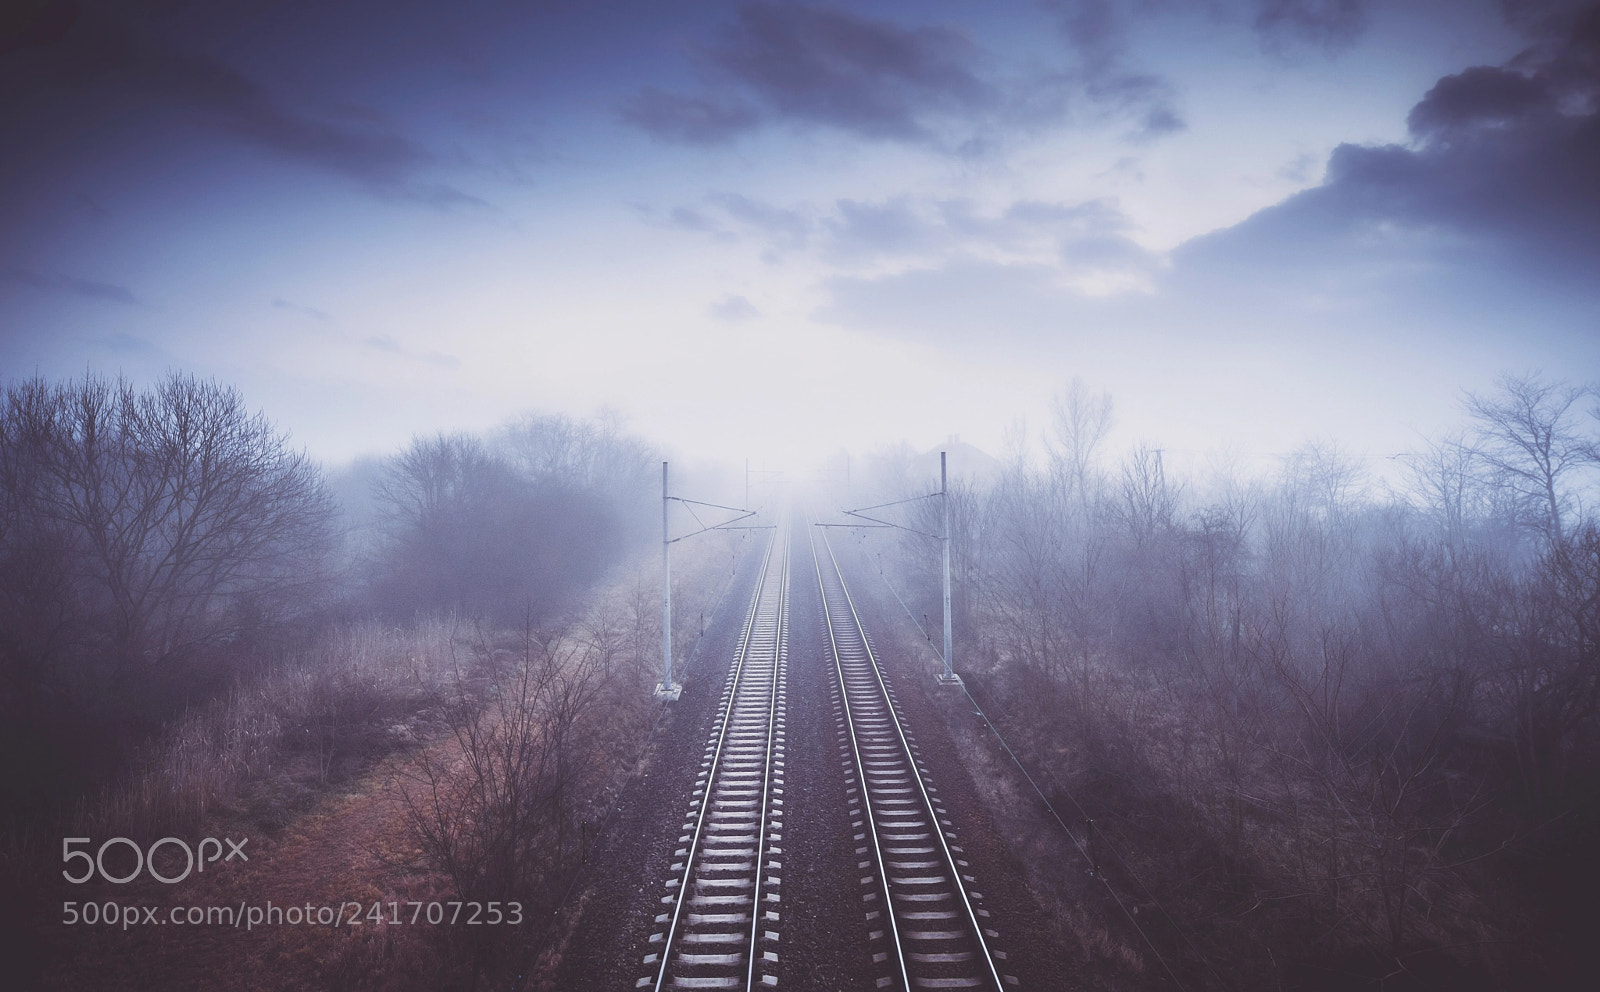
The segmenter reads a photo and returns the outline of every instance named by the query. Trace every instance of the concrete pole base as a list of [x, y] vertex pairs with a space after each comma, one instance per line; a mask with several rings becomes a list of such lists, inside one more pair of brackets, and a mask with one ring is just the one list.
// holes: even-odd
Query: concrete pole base
[[952, 686], [960, 686], [964, 684], [962, 679], [958, 674], [952, 673], [948, 675], [942, 673], [936, 676], [936, 681], [939, 685]]
[[658, 683], [654, 691], [654, 698], [658, 701], [677, 701], [682, 691], [682, 684], [674, 683], [669, 686], [662, 683]]

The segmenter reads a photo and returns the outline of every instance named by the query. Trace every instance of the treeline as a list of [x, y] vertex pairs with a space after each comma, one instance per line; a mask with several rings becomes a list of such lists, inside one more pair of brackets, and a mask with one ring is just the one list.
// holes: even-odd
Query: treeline
[[374, 468], [368, 517], [355, 561], [365, 595], [376, 612], [403, 617], [419, 611], [446, 609], [515, 626], [527, 619], [549, 616], [585, 589], [630, 544], [646, 534], [657, 462], [646, 443], [623, 432], [615, 420], [581, 421], [562, 416], [527, 415], [503, 425], [486, 439], [463, 433], [418, 437], [399, 454]]
[[25, 380], [8, 383], [0, 397], [0, 729], [0, 795], [13, 823], [50, 812], [123, 767], [136, 745], [156, 735], [168, 720], [227, 691], [243, 675], [258, 676], [335, 625], [377, 618], [402, 625], [427, 616], [449, 615], [522, 630], [549, 620], [570, 604], [645, 531], [654, 455], [614, 421], [527, 415], [482, 438], [463, 434], [419, 437], [397, 455], [328, 477], [232, 387], [176, 372], [147, 388], [93, 375], [70, 381]]
[[[1503, 378], [1494, 392], [1465, 399], [1465, 427], [1398, 459], [1404, 482], [1380, 485], [1330, 445], [1309, 445], [1284, 460], [1273, 480], [1224, 471], [1205, 481], [1178, 481], [1165, 474], [1160, 450], [1141, 444], [1112, 465], [1103, 449], [1112, 424], [1112, 402], [1076, 384], [1058, 397], [1042, 463], [1015, 454], [992, 480], [959, 485], [953, 498], [957, 662], [1001, 718], [1058, 809], [1095, 821], [1100, 852], [1108, 881], [1142, 907], [1147, 944], [1128, 936], [1152, 974], [1164, 974], [1155, 947], [1190, 988], [1557, 987], [1586, 973], [1600, 865], [1600, 637], [1600, 404], [1594, 391], [1528, 375]], [[937, 543], [906, 534], [899, 547], [912, 608], [938, 618]], [[916, 528], [937, 534], [936, 506]]]

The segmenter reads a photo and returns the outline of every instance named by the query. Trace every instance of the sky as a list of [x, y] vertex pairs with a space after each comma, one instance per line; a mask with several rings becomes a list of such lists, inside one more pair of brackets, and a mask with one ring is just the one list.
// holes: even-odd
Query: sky
[[484, 429], [525, 409], [588, 415], [606, 408], [674, 454], [800, 466], [843, 448], [861, 453], [902, 439], [925, 449], [954, 434], [991, 452], [1048, 430], [1051, 397], [1075, 378], [1116, 399], [1118, 447], [1147, 441], [1183, 467], [1227, 453], [1265, 460], [1317, 439], [1375, 464], [1459, 423], [1463, 390], [1489, 390], [1498, 374], [1536, 371], [1577, 382], [1600, 380], [1600, 6], [1556, 0], [944, 0], [826, 3], [207, 0], [20, 0], [0, 12], [0, 376], [123, 374], [140, 383], [177, 368], [231, 383], [324, 464], [394, 451], [419, 432]]

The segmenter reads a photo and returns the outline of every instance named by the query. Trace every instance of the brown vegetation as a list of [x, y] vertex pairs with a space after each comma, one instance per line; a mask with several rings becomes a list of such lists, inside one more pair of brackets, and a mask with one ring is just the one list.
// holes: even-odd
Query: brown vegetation
[[[649, 562], [616, 573], [577, 614], [557, 625], [514, 632], [440, 619], [402, 630], [371, 623], [334, 630], [319, 648], [177, 722], [140, 764], [139, 772], [83, 807], [72, 830], [80, 836], [249, 836], [253, 860], [167, 886], [142, 879], [132, 884], [71, 887], [53, 879], [59, 839], [17, 844], [8, 863], [34, 895], [27, 914], [47, 961], [39, 979], [46, 988], [139, 988], [153, 974], [168, 988], [464, 989], [533, 978], [557, 967], [569, 917], [556, 911], [582, 894], [578, 873], [626, 776], [636, 773], [657, 708], [648, 691], [658, 674], [659, 585]], [[38, 927], [58, 920], [61, 899], [106, 899], [146, 905], [319, 905], [466, 901], [520, 903], [520, 925], [305, 928], [84, 929]], [[702, 611], [727, 582], [734, 541], [708, 540], [681, 556], [685, 608]], [[679, 646], [690, 651], [699, 632], [683, 630]]]
[[[1355, 462], [1313, 444], [1287, 459], [1270, 485], [1222, 472], [1200, 495], [1166, 478], [1158, 451], [1140, 446], [1113, 472], [1098, 457], [1110, 425], [1108, 401], [1075, 389], [1062, 396], [1043, 471], [1017, 456], [992, 487], [959, 486], [952, 497], [958, 664], [1080, 844], [1092, 817], [1097, 862], [1127, 906], [1151, 975], [1168, 961], [1185, 986], [1232, 988], [1484, 988], [1575, 983], [1585, 951], [1581, 939], [1600, 865], [1586, 843], [1600, 823], [1600, 543], [1595, 422], [1583, 407], [1585, 391], [1529, 377], [1507, 377], [1495, 395], [1468, 397], [1469, 430], [1407, 458], [1404, 489], [1375, 489]], [[892, 549], [880, 545], [914, 614], [939, 615], [936, 543], [908, 534]], [[938, 532], [933, 505], [916, 529]]]
[[[124, 380], [10, 384], [0, 414], [0, 725], [5, 755], [1, 926], [22, 987], [143, 987], [157, 974], [163, 987], [463, 987], [524, 972], [561, 935], [548, 925], [621, 776], [633, 769], [654, 712], [647, 692], [660, 639], [658, 596], [647, 571], [614, 569], [641, 542], [635, 498], [652, 477], [649, 450], [614, 425], [529, 415], [485, 441], [461, 435], [421, 440], [374, 471], [346, 475], [340, 516], [319, 471], [230, 389], [176, 374], [142, 393]], [[109, 899], [153, 906], [409, 900], [521, 900], [520, 926], [379, 928], [351, 932], [74, 928], [59, 925], [62, 900]], [[142, 876], [125, 885], [61, 880], [62, 837], [125, 837], [145, 847], [159, 838], [250, 837], [254, 858], [168, 886]], [[730, 551], [709, 540], [682, 570], [693, 604], [720, 586]]]
[[72, 785], [117, 770], [120, 747], [225, 684], [251, 643], [263, 643], [313, 613], [331, 543], [333, 508], [316, 469], [231, 389], [175, 373], [142, 393], [127, 382], [96, 378], [57, 384], [34, 379], [9, 386], [0, 400], [0, 754], [29, 756], [0, 768], [0, 798], [24, 816], [48, 815], [49, 808], [70, 797]]

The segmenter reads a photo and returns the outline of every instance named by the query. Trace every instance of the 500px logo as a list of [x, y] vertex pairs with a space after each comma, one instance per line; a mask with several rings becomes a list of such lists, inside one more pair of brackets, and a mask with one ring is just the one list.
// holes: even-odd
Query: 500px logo
[[[62, 874], [70, 883], [81, 884], [89, 881], [98, 873], [103, 880], [116, 884], [130, 883], [148, 868], [150, 876], [163, 883], [174, 884], [186, 878], [193, 871], [204, 872], [206, 864], [219, 860], [230, 861], [236, 857], [243, 861], [250, 859], [243, 849], [248, 842], [248, 837], [238, 841], [228, 838], [205, 837], [193, 849], [185, 840], [168, 836], [155, 841], [146, 849], [141, 849], [131, 838], [114, 837], [103, 842], [94, 856], [85, 850], [74, 850], [73, 845], [93, 843], [90, 837], [63, 837], [63, 864], [70, 864], [77, 858], [86, 862], [81, 874], [75, 876], [71, 870], [63, 869]], [[133, 852], [134, 860], [132, 871], [120, 876], [108, 871], [106, 865], [107, 852], [124, 846]], [[168, 873], [175, 869], [179, 850], [184, 860], [182, 874], [163, 874], [157, 867], [157, 853], [164, 848], [170, 849], [162, 859]], [[222, 851], [225, 842], [228, 848], [225, 858]]]

